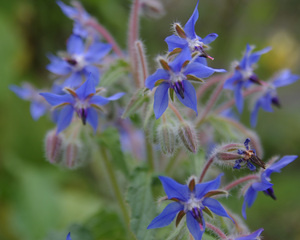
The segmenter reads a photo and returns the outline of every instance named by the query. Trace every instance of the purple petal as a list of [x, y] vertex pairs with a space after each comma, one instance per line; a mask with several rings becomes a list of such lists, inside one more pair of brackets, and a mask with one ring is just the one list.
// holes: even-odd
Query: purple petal
[[206, 193], [212, 190], [218, 189], [220, 185], [221, 179], [221, 178], [223, 175], [224, 174], [220, 174], [217, 178], [211, 181], [202, 183], [196, 184], [195, 189], [195, 197], [199, 199], [203, 197]]
[[190, 211], [189, 210], [186, 214], [186, 220], [187, 226], [188, 228], [190, 233], [191, 233], [195, 240], [201, 240], [205, 229], [205, 222], [203, 218], [203, 231], [201, 231], [199, 224], [192, 215]]
[[66, 240], [73, 240], [71, 238], [70, 231], [67, 236]]
[[121, 93], [117, 93], [107, 98], [109, 100], [114, 101], [112, 100], [117, 100], [126, 94], [123, 92], [119, 92]]
[[253, 204], [257, 196], [257, 193], [259, 193], [250, 186], [247, 191], [244, 197], [243, 207], [242, 208], [242, 214], [245, 219], [246, 219], [246, 205], [247, 205], [249, 209]]
[[184, 98], [181, 97], [180, 94], [176, 93], [177, 96], [181, 103], [190, 108], [196, 112], [196, 114], [198, 114], [197, 107], [197, 101], [196, 92], [193, 86], [189, 81], [185, 80], [183, 80], [182, 83], [183, 83], [184, 93]]
[[111, 48], [111, 46], [110, 44], [98, 43], [93, 43], [88, 49], [88, 50], [85, 55], [85, 60], [92, 63], [97, 62], [110, 52]]
[[83, 80], [82, 76], [80, 72], [75, 72], [71, 74], [69, 78], [68, 77], [62, 85], [62, 87], [68, 87], [75, 88], [81, 85], [81, 84]]
[[204, 57], [199, 56], [195, 61], [197, 63], [203, 64], [203, 65], [207, 66], [207, 59]]
[[249, 235], [241, 237], [235, 238], [235, 240], [254, 240], [258, 238], [260, 236], [264, 229], [262, 228], [258, 230]]
[[161, 214], [154, 218], [147, 228], [148, 229], [159, 228], [164, 227], [170, 224], [173, 220], [179, 211], [183, 210], [184, 206], [181, 204], [177, 202], [173, 202], [173, 203], [168, 204]]
[[92, 78], [95, 84], [96, 87], [99, 83], [100, 79], [100, 72], [98, 67], [91, 65], [88, 66], [84, 67], [83, 71], [86, 78], [87, 80], [89, 77], [91, 73], [92, 77]]
[[168, 90], [169, 88], [169, 83], [162, 82], [157, 88], [154, 95], [154, 102], [153, 107], [156, 119], [160, 118], [161, 116], [165, 111], [168, 106], [169, 100]]
[[155, 73], [151, 75], [146, 79], [145, 84], [146, 87], [151, 90], [154, 88], [155, 84], [157, 81], [162, 79], [165, 80], [169, 80], [170, 76], [168, 72], [169, 71], [167, 71], [163, 69], [158, 69]]
[[209, 34], [201, 40], [204, 44], [209, 44], [215, 40], [218, 36], [218, 34], [214, 33], [210, 33], [212, 34]]
[[238, 82], [235, 88], [235, 92], [234, 90], [235, 96], [236, 106], [240, 114], [241, 112], [242, 114], [243, 109], [244, 101], [242, 93], [242, 90], [243, 82], [239, 82], [239, 84]]
[[226, 82], [224, 84], [223, 88], [226, 89], [234, 90], [237, 83], [242, 81], [242, 77], [243, 78], [240, 72], [239, 71], [235, 71], [233, 75], [233, 76], [226, 80]]
[[48, 108], [44, 105], [46, 104], [40, 103], [42, 102], [33, 101], [30, 106], [30, 112], [32, 117], [35, 121], [37, 120], [46, 113], [47, 109]]
[[174, 35], [172, 35], [165, 38], [165, 42], [167, 43], [168, 47], [168, 51], [170, 52], [174, 50], [176, 48], [180, 48], [182, 49], [188, 45], [188, 43], [186, 39], [180, 38], [181, 37]]
[[57, 1], [57, 3], [63, 12], [66, 16], [72, 19], [78, 15], [78, 10], [75, 8], [69, 6], [65, 4], [61, 1]]
[[73, 116], [74, 110], [73, 106], [69, 105], [68, 105], [64, 107], [60, 112], [57, 124], [57, 134], [64, 130], [64, 129], [68, 127], [72, 120]]
[[187, 185], [183, 185], [178, 183], [174, 180], [171, 178], [163, 176], [159, 176], [159, 178], [162, 183], [164, 190], [167, 195], [169, 199], [175, 198], [177, 199], [185, 202], [186, 201], [189, 199], [189, 193], [190, 193], [189, 189]]
[[273, 172], [277, 172], [279, 173], [281, 169], [289, 164], [295, 160], [298, 156], [296, 155], [287, 155], [282, 158], [277, 162], [273, 164], [265, 170], [266, 177], [269, 177]]
[[89, 100], [90, 104], [92, 104], [101, 105], [99, 106], [107, 104], [110, 100], [107, 98], [101, 96], [95, 95], [97, 96], [93, 96], [90, 100], [90, 102]]
[[51, 93], [40, 93], [41, 97], [42, 95], [48, 103], [53, 106], [59, 105], [63, 103], [73, 103], [74, 101], [74, 99], [70, 94], [60, 95], [55, 94]]
[[199, 15], [198, 10], [198, 6], [199, 0], [198, 1], [195, 8], [193, 13], [189, 20], [187, 22], [184, 27], [184, 30], [188, 38], [193, 39], [197, 38], [196, 37], [195, 29], [195, 25]]
[[31, 96], [32, 98], [33, 93], [33, 89], [31, 89], [28, 87], [19, 87], [15, 85], [12, 85], [8, 88], [12, 91], [20, 98], [26, 100], [30, 98]]
[[55, 74], [60, 75], [65, 75], [69, 74], [72, 70], [72, 69], [68, 63], [64, 60], [55, 56], [51, 55], [49, 55], [48, 58], [50, 59], [51, 63], [46, 66], [47, 70]]
[[177, 55], [173, 61], [169, 63], [169, 65], [173, 71], [173, 72], [177, 73], [181, 71], [183, 63], [184, 64], [188, 59], [188, 61], [191, 60], [191, 55], [190, 51], [188, 47], [186, 47]]
[[257, 123], [257, 121], [258, 111], [260, 107], [260, 103], [258, 100], [255, 105], [253, 111], [252, 109], [250, 121], [252, 127], [255, 127]]
[[225, 217], [226, 217], [232, 220], [233, 224], [234, 222], [234, 221], [228, 214], [221, 204], [215, 199], [211, 198], [204, 198], [203, 203], [204, 206], [208, 207], [211, 211], [220, 216]]
[[92, 108], [88, 108], [87, 111], [87, 119], [86, 119], [87, 121], [92, 127], [94, 131], [95, 132], [96, 132], [98, 124], [98, 115], [97, 111], [94, 108], [90, 107]]
[[253, 50], [253, 46], [252, 48], [249, 44], [247, 44], [246, 49], [246, 51], [243, 58], [242, 59], [240, 63], [240, 67], [245, 70], [250, 66], [249, 61], [250, 52]]
[[205, 65], [201, 64], [197, 62], [193, 62], [193, 63], [187, 65], [184, 71], [184, 73], [185, 75], [190, 74], [195, 76], [199, 78], [206, 78], [210, 76], [215, 72], [226, 72], [226, 70], [222, 69], [215, 69], [208, 67]]
[[90, 75], [86, 81], [76, 90], [76, 94], [78, 95], [79, 99], [86, 99], [90, 94], [94, 94], [96, 93], [95, 84], [93, 78], [93, 77], [90, 73]]
[[82, 54], [84, 51], [84, 47], [85, 49], [84, 43], [81, 37], [73, 34], [74, 35], [71, 35], [67, 42], [67, 51], [68, 53], [73, 55], [74, 54]]
[[252, 188], [256, 191], [262, 191], [266, 190], [274, 185], [268, 181], [269, 180], [264, 179], [263, 178], [261, 182], [256, 182], [251, 185]]
[[297, 81], [300, 77], [299, 75], [295, 75], [291, 74], [290, 70], [286, 69], [287, 70], [284, 70], [277, 76], [273, 82], [273, 85], [276, 87], [280, 87], [284, 86], [289, 85]]
[[267, 47], [259, 51], [253, 53], [249, 56], [248, 65], [248, 66], [252, 66], [250, 65], [257, 63], [261, 56], [261, 55], [266, 53], [270, 51], [271, 49], [271, 47]]

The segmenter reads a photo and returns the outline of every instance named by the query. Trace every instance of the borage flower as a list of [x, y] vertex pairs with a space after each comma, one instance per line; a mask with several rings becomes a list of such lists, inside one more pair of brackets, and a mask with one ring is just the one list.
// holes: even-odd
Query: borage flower
[[199, 58], [197, 59], [203, 63], [207, 63], [205, 59], [206, 58], [214, 59], [206, 53], [204, 49], [209, 47], [207, 45], [214, 41], [218, 36], [215, 32], [208, 35], [203, 39], [196, 34], [195, 29], [195, 25], [199, 15], [198, 10], [198, 6], [199, 0], [196, 5], [195, 9], [192, 15], [183, 28], [177, 23], [174, 24], [174, 28], [176, 35], [172, 35], [166, 38], [165, 40], [168, 45], [169, 52], [176, 51], [175, 49], [181, 49], [188, 48], [191, 53], [199, 53], [201, 57], [205, 58]]
[[54, 56], [50, 56], [51, 63], [46, 67], [49, 71], [62, 77], [66, 77], [66, 79], [62, 86], [72, 87], [76, 87], [80, 86], [83, 81], [83, 75], [87, 79], [91, 72], [96, 84], [98, 84], [100, 76], [99, 68], [94, 65], [98, 65], [103, 57], [108, 54], [111, 49], [111, 45], [99, 42], [95, 42], [86, 48], [83, 39], [77, 35], [71, 35], [67, 42], [67, 56], [61, 58]]
[[168, 90], [170, 89], [171, 98], [173, 98], [173, 93], [175, 92], [177, 97], [180, 101], [182, 103], [193, 110], [197, 113], [197, 103], [196, 94], [195, 90], [193, 86], [188, 80], [200, 82], [204, 81], [200, 78], [206, 78], [210, 76], [215, 72], [225, 72], [225, 69], [214, 69], [206, 66], [197, 62], [188, 62], [192, 59], [188, 48], [184, 48], [181, 52], [172, 62], [167, 63], [165, 60], [161, 59], [159, 61], [162, 67], [153, 74], [146, 79], [145, 86], [151, 90], [156, 86], [154, 85], [159, 85], [155, 92], [154, 99], [154, 112], [157, 119], [162, 115], [168, 106], [169, 99]]
[[261, 94], [257, 99], [254, 105], [254, 109], [252, 110], [251, 117], [251, 126], [253, 127], [256, 125], [257, 121], [257, 117], [259, 109], [260, 108], [268, 112], [273, 112], [272, 105], [274, 105], [278, 107], [280, 107], [280, 102], [277, 93], [277, 88], [280, 87], [289, 85], [293, 83], [299, 79], [300, 77], [299, 75], [295, 75], [290, 72], [290, 70], [285, 69], [287, 70], [284, 70], [276, 76], [273, 80], [269, 82], [265, 82], [263, 87], [264, 89]]
[[84, 38], [86, 38], [90, 36], [95, 39], [99, 39], [99, 35], [98, 33], [93, 27], [89, 26], [89, 23], [95, 21], [95, 19], [89, 15], [78, 1], [73, 1], [70, 3], [74, 6], [69, 6], [65, 4], [61, 1], [57, 1], [57, 3], [61, 9], [64, 14], [69, 18], [73, 20], [74, 20], [73, 33], [80, 36]]
[[161, 214], [154, 218], [147, 228], [147, 229], [160, 228], [169, 225], [177, 214], [176, 227], [185, 214], [186, 216], [187, 227], [195, 240], [201, 240], [203, 234], [205, 230], [205, 221], [203, 215], [203, 211], [211, 215], [211, 211], [220, 216], [229, 218], [233, 221], [219, 202], [211, 197], [215, 194], [226, 193], [225, 191], [218, 190], [222, 174], [220, 174], [216, 179], [205, 183], [195, 184], [195, 179], [191, 180], [188, 185], [184, 185], [180, 184], [168, 177], [160, 176], [159, 178], [167, 195], [167, 199], [175, 201], [175, 202], [168, 204]]
[[236, 160], [233, 168], [238, 169], [239, 169], [243, 166], [247, 165], [248, 168], [252, 171], [254, 171], [256, 168], [253, 164], [260, 166], [261, 168], [265, 168], [265, 164], [256, 154], [256, 153], [255, 149], [251, 149], [249, 145], [251, 140], [248, 138], [247, 138], [244, 143], [245, 149], [238, 149], [238, 154], [241, 155], [241, 159]]
[[124, 93], [118, 93], [112, 96], [107, 98], [97, 95], [96, 94], [100, 92], [95, 89], [95, 85], [93, 80], [91, 76], [90, 76], [87, 81], [83, 84], [75, 91], [73, 89], [65, 87], [65, 90], [70, 94], [60, 95], [49, 93], [40, 93], [47, 101], [50, 104], [56, 108], [62, 107], [58, 117], [57, 126], [57, 134], [69, 126], [73, 118], [74, 112], [80, 117], [84, 125], [88, 122], [93, 128], [95, 132], [98, 125], [98, 117], [96, 109], [102, 110], [100, 106], [107, 104], [109, 101], [118, 99], [124, 95]]
[[24, 83], [21, 88], [20, 86], [12, 85], [8, 88], [12, 91], [19, 97], [22, 99], [27, 100], [31, 102], [30, 107], [30, 112], [32, 117], [35, 121], [37, 120], [46, 113], [49, 108], [48, 105], [44, 99], [39, 95], [38, 90], [37, 90], [29, 84], [28, 83]]
[[72, 240], [71, 237], [71, 236], [70, 232], [69, 232], [66, 238], [66, 240]]
[[243, 234], [236, 237], [229, 237], [228, 240], [257, 240], [261, 239], [260, 236], [264, 229], [262, 228], [260, 229], [259, 229], [256, 231], [248, 235]]
[[266, 53], [271, 50], [271, 47], [267, 47], [259, 51], [252, 53], [251, 53], [254, 47], [253, 47], [248, 44], [247, 43], [246, 51], [244, 56], [240, 62], [235, 68], [235, 72], [234, 72], [233, 76], [226, 80], [224, 84], [224, 88], [227, 89], [233, 90], [235, 95], [235, 99], [237, 108], [240, 113], [243, 111], [244, 100], [243, 98], [242, 91], [243, 87], [247, 87], [253, 83], [260, 84], [261, 84], [260, 81], [253, 71], [254, 71], [253, 65], [258, 62], [259, 59], [262, 54]]
[[267, 195], [268, 195], [274, 199], [276, 199], [273, 188], [272, 189], [273, 184], [270, 181], [270, 175], [274, 172], [280, 172], [281, 169], [286, 166], [290, 163], [294, 161], [298, 156], [292, 155], [288, 156], [285, 156], [278, 161], [279, 162], [274, 163], [258, 174], [258, 179], [253, 181], [249, 186], [244, 196], [244, 201], [242, 209], [242, 213], [244, 218], [246, 219], [246, 205], [249, 209], [252, 206], [257, 196], [258, 191], [262, 191]]

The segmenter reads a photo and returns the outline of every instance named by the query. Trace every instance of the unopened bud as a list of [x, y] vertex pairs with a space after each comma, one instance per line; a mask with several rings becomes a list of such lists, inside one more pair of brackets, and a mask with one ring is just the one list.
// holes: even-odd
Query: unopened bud
[[174, 126], [173, 126], [169, 124], [162, 124], [162, 125], [158, 127], [158, 139], [159, 139], [162, 151], [166, 154], [171, 155], [174, 153], [176, 142], [176, 137], [174, 129]]
[[196, 153], [198, 149], [198, 141], [196, 131], [193, 126], [190, 123], [184, 122], [180, 124], [178, 128], [178, 133], [181, 140], [185, 147], [191, 152]]
[[82, 156], [82, 149], [83, 151], [81, 144], [78, 142], [69, 142], [71, 143], [67, 143], [64, 148], [63, 159], [63, 165], [68, 168], [71, 169], [75, 168], [81, 165], [84, 159], [84, 156]]
[[158, 18], [162, 17], [165, 13], [164, 7], [160, 1], [158, 0], [141, 0], [141, 13], [145, 16], [151, 18]]
[[58, 134], [57, 136], [56, 131], [57, 130], [52, 130], [48, 132], [45, 139], [45, 145], [46, 157], [48, 161], [52, 164], [59, 163], [61, 155], [62, 149], [62, 145], [64, 141], [64, 137], [63, 133]]

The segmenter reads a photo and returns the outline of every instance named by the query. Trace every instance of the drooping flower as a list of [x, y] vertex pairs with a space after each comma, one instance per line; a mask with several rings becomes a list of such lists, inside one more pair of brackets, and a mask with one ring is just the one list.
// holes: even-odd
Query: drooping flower
[[245, 55], [236, 67], [233, 76], [226, 80], [224, 84], [224, 88], [227, 89], [233, 90], [234, 92], [236, 103], [237, 108], [240, 113], [243, 111], [243, 105], [244, 101], [243, 97], [242, 92], [243, 87], [247, 87], [253, 83], [260, 84], [261, 84], [259, 79], [258, 78], [254, 73], [254, 64], [257, 63], [261, 55], [270, 51], [272, 49], [269, 47], [267, 47], [259, 51], [252, 53], [251, 53], [254, 47], [253, 47], [248, 44], [247, 45]]
[[241, 154], [241, 159], [236, 160], [233, 168], [238, 169], [240, 169], [242, 166], [247, 165], [248, 168], [252, 171], [254, 171], [256, 168], [253, 164], [260, 166], [261, 168], [265, 168], [265, 164], [256, 154], [256, 153], [255, 149], [250, 149], [250, 147], [249, 145], [251, 140], [248, 138], [247, 138], [244, 143], [245, 149], [238, 149], [237, 151], [240, 156]]
[[214, 69], [206, 66], [197, 62], [191, 62], [191, 56], [189, 50], [186, 48], [181, 51], [181, 52], [174, 60], [169, 63], [162, 59], [160, 59], [160, 63], [163, 68], [160, 68], [153, 74], [146, 79], [145, 86], [151, 90], [156, 86], [154, 85], [159, 85], [155, 92], [154, 99], [154, 112], [157, 119], [162, 115], [168, 106], [169, 98], [168, 91], [170, 88], [170, 94], [172, 98], [175, 91], [177, 97], [181, 103], [195, 111], [197, 114], [197, 102], [195, 89], [189, 80], [194, 81], [202, 82], [201, 78], [206, 78], [210, 76], [215, 72], [226, 72], [222, 69]]
[[67, 56], [62, 58], [54, 56], [53, 55], [49, 56], [51, 63], [47, 65], [47, 69], [51, 72], [61, 77], [66, 78], [62, 86], [73, 87], [77, 87], [81, 85], [83, 81], [83, 75], [87, 79], [91, 72], [96, 84], [98, 84], [100, 76], [100, 72], [98, 67], [96, 66], [104, 56], [108, 54], [111, 49], [111, 45], [99, 42], [95, 42], [86, 48], [83, 40], [80, 36], [76, 35], [71, 35], [67, 42]]
[[199, 1], [198, 1], [192, 15], [185, 25], [183, 29], [181, 27], [178, 23], [174, 23], [174, 28], [176, 35], [172, 35], [166, 38], [165, 40], [168, 45], [169, 53], [179, 48], [180, 49], [188, 48], [191, 53], [199, 53], [201, 57], [197, 59], [203, 63], [207, 63], [206, 62], [205, 58], [209, 58], [214, 59], [206, 53], [204, 49], [209, 47], [207, 45], [214, 41], [218, 36], [215, 32], [208, 35], [203, 39], [196, 34], [195, 29], [195, 25], [199, 15], [198, 10], [198, 5]]
[[74, 20], [73, 33], [84, 38], [91, 37], [95, 39], [99, 39], [99, 35], [97, 31], [95, 31], [95, 29], [88, 24], [91, 22], [96, 21], [90, 14], [86, 12], [86, 11], [78, 1], [73, 1], [70, 3], [74, 6], [69, 6], [65, 4], [61, 1], [57, 1], [57, 3], [61, 9], [64, 14], [69, 18], [73, 20]]
[[12, 85], [9, 87], [11, 91], [13, 91], [16, 95], [22, 99], [27, 100], [31, 102], [30, 107], [30, 112], [32, 117], [35, 121], [37, 120], [46, 113], [49, 108], [48, 105], [44, 99], [39, 95], [39, 91], [37, 90], [32, 86], [28, 83], [24, 83], [21, 87], [14, 85]]
[[74, 112], [80, 117], [84, 125], [88, 122], [93, 128], [95, 132], [98, 125], [98, 115], [96, 109], [102, 110], [100, 106], [107, 104], [110, 101], [118, 99], [124, 95], [124, 93], [118, 93], [112, 96], [107, 98], [98, 95], [97, 96], [98, 92], [95, 88], [95, 84], [91, 75], [84, 84], [83, 84], [76, 90], [71, 89], [66, 87], [65, 90], [69, 93], [64, 95], [59, 95], [51, 93], [39, 93], [44, 97], [48, 103], [56, 108], [62, 107], [61, 108], [58, 118], [57, 125], [57, 134], [69, 126], [73, 118]]
[[257, 240], [261, 239], [260, 236], [264, 229], [262, 228], [260, 229], [259, 229], [252, 233], [248, 235], [242, 234], [238, 236], [234, 237], [229, 237], [228, 240]]
[[299, 75], [295, 75], [290, 72], [290, 70], [286, 69], [279, 73], [273, 80], [269, 82], [265, 82], [263, 86], [264, 90], [262, 91], [260, 96], [257, 99], [251, 114], [251, 125], [252, 127], [256, 126], [259, 107], [268, 112], [272, 112], [273, 111], [272, 106], [273, 105], [280, 107], [280, 102], [277, 93], [277, 88], [280, 87], [292, 84], [293, 83], [299, 79], [300, 77]]
[[259, 173], [259, 177], [258, 180], [253, 180], [253, 181], [247, 190], [244, 196], [244, 201], [242, 209], [242, 213], [244, 218], [246, 219], [246, 207], [250, 208], [253, 204], [256, 199], [258, 191], [263, 191], [265, 194], [270, 196], [271, 198], [276, 199], [273, 188], [273, 184], [270, 181], [270, 175], [274, 172], [280, 172], [281, 169], [286, 166], [290, 163], [294, 161], [298, 156], [294, 155], [287, 155], [289, 156], [285, 156], [278, 161], [267, 167], [266, 169]]
[[186, 216], [187, 227], [193, 236], [195, 240], [201, 240], [203, 234], [205, 230], [205, 221], [203, 215], [203, 211], [207, 213], [211, 211], [219, 216], [231, 218], [230, 217], [220, 203], [215, 199], [211, 198], [211, 196], [221, 192], [217, 190], [219, 187], [222, 174], [220, 174], [216, 179], [206, 183], [195, 184], [195, 179], [191, 180], [188, 185], [183, 185], [168, 177], [160, 176], [159, 178], [167, 195], [167, 200], [173, 200], [174, 202], [167, 205], [160, 215], [154, 218], [147, 228], [147, 229], [160, 228], [169, 225], [177, 215], [176, 224], [177, 226], [185, 214]]
[[72, 240], [71, 237], [70, 232], [69, 232], [66, 238], [66, 240]]

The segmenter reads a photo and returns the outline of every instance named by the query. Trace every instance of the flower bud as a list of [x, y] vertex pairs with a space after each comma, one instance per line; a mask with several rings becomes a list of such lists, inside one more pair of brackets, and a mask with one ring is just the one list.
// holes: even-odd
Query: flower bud
[[185, 147], [191, 152], [196, 153], [198, 149], [198, 141], [196, 131], [193, 126], [190, 123], [184, 122], [180, 124], [178, 128], [178, 133], [181, 140]]
[[59, 163], [61, 157], [62, 147], [64, 141], [64, 137], [63, 133], [58, 134], [57, 136], [56, 131], [57, 130], [52, 130], [48, 132], [45, 139], [45, 147], [46, 157], [48, 161], [52, 164]]
[[158, 18], [162, 17], [165, 13], [164, 7], [163, 7], [162, 3], [158, 0], [142, 0], [141, 3], [141, 13], [147, 17], [152, 18]]
[[174, 152], [176, 143], [176, 137], [175, 133], [174, 128], [175, 127], [170, 124], [166, 123], [159, 126], [157, 131], [158, 133], [158, 137], [163, 153], [171, 156]]
[[83, 161], [85, 161], [86, 157], [83, 150], [82, 144], [78, 141], [74, 142], [70, 142], [68, 143], [64, 146], [63, 159], [63, 163], [62, 161], [63, 166], [69, 168], [69, 169], [73, 169], [82, 165]]

